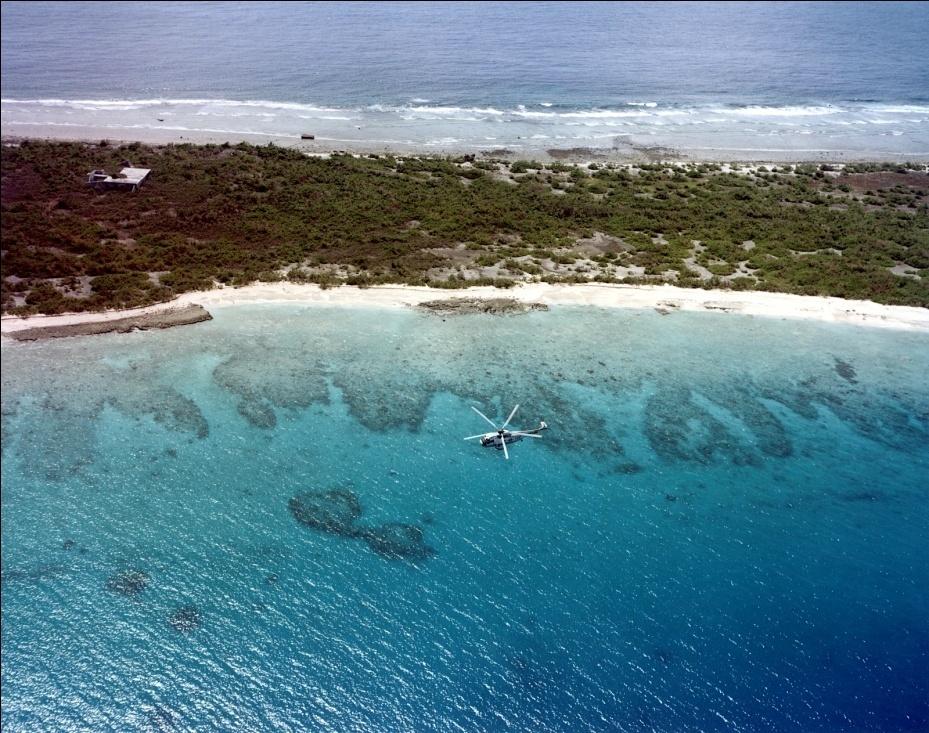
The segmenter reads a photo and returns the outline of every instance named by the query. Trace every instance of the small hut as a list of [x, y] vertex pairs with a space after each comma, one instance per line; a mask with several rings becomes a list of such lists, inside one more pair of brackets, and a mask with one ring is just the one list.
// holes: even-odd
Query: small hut
[[118, 176], [111, 176], [102, 170], [94, 170], [89, 173], [87, 179], [87, 184], [97, 190], [115, 189], [128, 190], [136, 193], [150, 174], [152, 169], [138, 168], [133, 167], [130, 165], [121, 169]]

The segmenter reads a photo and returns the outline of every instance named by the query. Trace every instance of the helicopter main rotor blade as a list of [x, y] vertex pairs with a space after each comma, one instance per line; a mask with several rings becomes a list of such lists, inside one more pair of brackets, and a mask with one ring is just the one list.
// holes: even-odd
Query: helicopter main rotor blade
[[479, 415], [489, 424], [493, 427], [496, 432], [497, 428], [495, 424], [474, 406], [471, 406], [471, 409], [475, 411]]
[[519, 404], [517, 404], [513, 409], [506, 421], [501, 428], [501, 429], [505, 429], [516, 413], [519, 408]]
[[465, 440], [470, 440], [478, 438], [482, 438], [487, 434], [480, 434], [478, 435], [469, 436], [465, 438], [463, 439]]
[[525, 437], [541, 439], [543, 436], [531, 433], [519, 431], [510, 431], [510, 435], [517, 435], [523, 437]]
[[501, 435], [502, 446], [504, 454], [505, 459], [508, 460], [508, 453], [505, 440]]

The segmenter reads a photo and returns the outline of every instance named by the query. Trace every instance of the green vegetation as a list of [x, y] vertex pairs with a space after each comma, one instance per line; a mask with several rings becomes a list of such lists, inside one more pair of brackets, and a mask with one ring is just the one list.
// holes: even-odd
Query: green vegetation
[[[334, 155], [326, 159], [275, 146], [101, 145], [31, 141], [2, 148], [2, 295], [4, 311], [27, 314], [133, 306], [165, 300], [185, 291], [264, 280], [366, 285], [391, 282], [457, 287], [538, 279], [550, 282], [673, 282], [686, 286], [768, 290], [856, 298], [929, 307], [929, 173], [913, 163], [833, 167], [806, 164], [730, 172], [716, 164], [673, 166], [656, 163], [630, 167], [607, 163], [584, 168], [522, 161], [513, 164], [448, 158]], [[125, 158], [154, 172], [139, 193], [95, 192], [83, 184], [90, 169], [118, 170]]]

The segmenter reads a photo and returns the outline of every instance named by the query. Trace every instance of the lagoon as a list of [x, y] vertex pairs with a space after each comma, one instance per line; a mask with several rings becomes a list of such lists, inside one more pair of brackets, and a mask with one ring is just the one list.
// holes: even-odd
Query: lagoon
[[[929, 570], [924, 560], [929, 466], [929, 341], [924, 333], [722, 314], [565, 307], [525, 315], [440, 317], [405, 310], [276, 304], [215, 307], [213, 321], [166, 331], [2, 344], [3, 729], [8, 730], [293, 729], [346, 730], [919, 730], [929, 724]], [[430, 552], [408, 559], [387, 556], [362, 539], [306, 526], [288, 508], [295, 496], [334, 491], [354, 497], [366, 529], [397, 523], [417, 528]], [[516, 444], [509, 459], [461, 439], [485, 429], [470, 404], [500, 421], [518, 401], [520, 427], [549, 422], [545, 439]]]

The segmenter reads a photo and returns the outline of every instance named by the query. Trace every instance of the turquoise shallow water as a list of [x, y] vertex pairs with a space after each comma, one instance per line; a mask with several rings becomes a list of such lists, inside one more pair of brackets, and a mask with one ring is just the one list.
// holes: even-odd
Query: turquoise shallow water
[[[440, 318], [402, 311], [286, 306], [217, 307], [210, 323], [172, 330], [3, 346], [2, 578], [2, 730], [354, 730], [893, 731], [929, 728], [929, 568], [924, 557], [929, 528], [929, 339], [927, 335], [725, 315], [565, 308], [517, 317]], [[509, 460], [460, 439], [485, 429], [470, 404], [499, 420], [519, 401], [521, 426], [550, 423], [545, 439], [517, 444]], [[330, 509], [325, 531], [298, 523], [288, 502], [300, 496]], [[412, 547], [374, 541], [375, 531], [394, 522], [411, 526]], [[404, 548], [421, 553], [412, 559], [393, 557]]]

